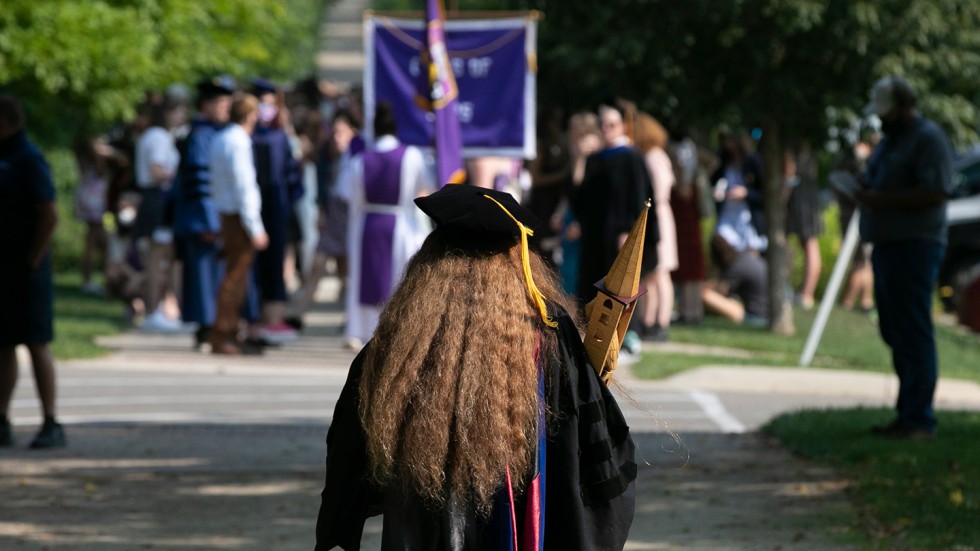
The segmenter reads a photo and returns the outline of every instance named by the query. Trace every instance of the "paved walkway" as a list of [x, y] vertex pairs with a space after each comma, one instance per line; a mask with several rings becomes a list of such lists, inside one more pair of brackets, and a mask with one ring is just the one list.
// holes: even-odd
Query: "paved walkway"
[[[298, 342], [259, 358], [221, 358], [190, 351], [190, 334], [164, 335], [133, 332], [100, 340], [115, 352], [100, 359], [59, 363], [60, 416], [68, 424], [69, 448], [37, 453], [24, 448], [40, 420], [26, 363], [12, 409], [19, 447], [0, 451], [0, 550], [310, 550], [323, 475], [324, 436], [352, 354], [341, 347], [339, 336], [340, 312], [329, 302], [337, 292], [328, 282], [305, 335]], [[663, 550], [850, 549], [845, 542], [856, 515], [842, 493], [847, 484], [831, 472], [799, 460], [754, 431], [772, 416], [798, 408], [890, 404], [895, 392], [893, 378], [881, 375], [820, 370], [706, 366], [657, 382], [635, 380], [623, 368], [617, 375], [621, 389], [616, 391], [633, 429], [640, 456], [637, 511], [627, 550]], [[316, 59], [320, 76], [343, 85], [361, 81], [361, 11], [371, 3], [365, 0], [334, 0], [324, 27], [325, 47]], [[980, 386], [943, 380], [939, 389], [939, 407], [980, 409]], [[380, 524], [372, 519], [365, 534], [364, 549], [378, 549]]]
[[[260, 358], [223, 358], [190, 351], [190, 334], [166, 335], [132, 332], [101, 340], [116, 352], [95, 360], [60, 363], [61, 415], [68, 424], [69, 449], [38, 453], [23, 449], [38, 421], [30, 378], [26, 369], [14, 401], [13, 415], [20, 447], [0, 451], [0, 549], [48, 549], [97, 550], [157, 549], [310, 550], [323, 473], [324, 435], [352, 354], [339, 344], [340, 311], [331, 301], [337, 291], [327, 280], [306, 334], [297, 342]], [[627, 549], [848, 549], [841, 539], [850, 531], [854, 514], [842, 492], [846, 485], [835, 474], [801, 461], [753, 431], [774, 414], [801, 407], [888, 403], [891, 398], [890, 377], [837, 371], [715, 366], [692, 370], [663, 381], [639, 381], [619, 371], [620, 398], [634, 431], [641, 461], [636, 519]], [[980, 389], [973, 383], [943, 381], [940, 391], [942, 405], [980, 409]], [[370, 521], [363, 549], [378, 549], [379, 522]]]

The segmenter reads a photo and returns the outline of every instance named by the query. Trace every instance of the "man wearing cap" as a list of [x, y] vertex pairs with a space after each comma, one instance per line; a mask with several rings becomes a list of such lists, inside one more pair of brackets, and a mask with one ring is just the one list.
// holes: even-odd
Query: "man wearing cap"
[[353, 362], [327, 436], [326, 478], [316, 530], [316, 550], [359, 549], [366, 516], [384, 515], [381, 550], [451, 549], [589, 551], [623, 550], [635, 507], [635, 445], [616, 401], [589, 362], [581, 338], [574, 300], [564, 294], [555, 273], [526, 244], [539, 222], [509, 194], [457, 183], [414, 202], [438, 225], [406, 267], [405, 277], [388, 301], [373, 338]]
[[861, 232], [864, 239], [874, 244], [872, 258], [876, 302], [881, 336], [892, 352], [893, 366], [900, 382], [896, 406], [897, 416], [890, 424], [873, 428], [873, 432], [889, 438], [910, 439], [932, 438], [938, 429], [932, 403], [938, 375], [938, 364], [931, 310], [933, 293], [946, 244], [947, 224], [945, 203], [952, 184], [952, 152], [948, 139], [938, 125], [920, 115], [916, 108], [916, 96], [907, 82], [899, 77], [887, 77], [875, 82], [866, 112], [878, 116], [882, 123], [883, 138], [869, 160], [864, 179], [865, 187], [855, 194], [862, 209]]
[[178, 256], [183, 260], [182, 315], [184, 321], [198, 324], [195, 343], [198, 347], [208, 342], [216, 311], [216, 297], [221, 276], [221, 268], [216, 240], [220, 233], [220, 221], [211, 199], [210, 145], [215, 134], [227, 124], [235, 85], [229, 77], [218, 77], [198, 83], [198, 116], [192, 121], [190, 133], [179, 145], [180, 161], [171, 194], [174, 206], [173, 230], [177, 240]]

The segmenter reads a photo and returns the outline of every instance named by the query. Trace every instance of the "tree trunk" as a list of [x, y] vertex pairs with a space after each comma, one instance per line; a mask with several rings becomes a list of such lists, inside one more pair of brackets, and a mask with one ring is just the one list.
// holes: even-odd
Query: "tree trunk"
[[768, 121], [764, 124], [761, 150], [764, 173], [764, 205], [767, 227], [768, 249], [768, 289], [771, 332], [781, 335], [793, 335], [795, 331], [792, 308], [787, 292], [790, 287], [790, 271], [788, 261], [788, 244], [786, 234], [786, 201], [784, 195], [784, 149], [780, 129], [776, 121]]

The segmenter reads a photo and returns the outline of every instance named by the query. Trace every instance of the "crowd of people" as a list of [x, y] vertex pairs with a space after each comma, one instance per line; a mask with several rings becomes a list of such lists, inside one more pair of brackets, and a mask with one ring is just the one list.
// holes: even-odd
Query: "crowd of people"
[[[298, 85], [287, 91], [262, 78], [239, 82], [223, 76], [199, 82], [194, 94], [178, 84], [160, 92], [148, 92], [131, 122], [104, 135], [79, 135], [74, 149], [79, 175], [73, 213], [87, 228], [82, 261], [83, 290], [124, 300], [131, 323], [150, 331], [178, 331], [193, 323], [196, 347], [220, 354], [259, 354], [266, 346], [279, 346], [294, 339], [330, 258], [343, 278], [347, 269], [347, 198], [336, 194], [335, 184], [365, 146], [358, 133], [362, 114], [357, 93], [326, 98], [314, 85]], [[92, 276], [103, 266], [105, 287]]]
[[[628, 352], [637, 350], [641, 341], [666, 341], [671, 323], [698, 324], [706, 310], [752, 326], [767, 326], [769, 311], [765, 255], [768, 247], [763, 203], [764, 175], [762, 162], [748, 133], [721, 130], [716, 150], [705, 140], [680, 130], [671, 137], [661, 123], [626, 100], [610, 99], [595, 112], [580, 112], [568, 118], [566, 133], [556, 132], [552, 114], [540, 124], [538, 158], [532, 163], [528, 205], [539, 217], [550, 222], [551, 238], [541, 241], [546, 255], [558, 265], [566, 289], [584, 302], [594, 296], [594, 285], [605, 273], [646, 198], [652, 202], [641, 281], [647, 288], [624, 344]], [[803, 277], [794, 298], [803, 308], [812, 308], [821, 267], [818, 237], [822, 231], [821, 200], [817, 192], [816, 160], [805, 143], [787, 148], [783, 178], [789, 233], [798, 237], [804, 260]], [[717, 220], [707, 240], [701, 231], [704, 218]]]
[[[670, 138], [660, 122], [620, 98], [569, 118], [566, 132], [553, 112], [542, 118], [538, 158], [527, 167], [509, 158], [470, 159], [468, 184], [439, 186], [422, 151], [397, 140], [397, 116], [386, 102], [377, 105], [371, 145], [359, 134], [360, 104], [355, 94], [324, 124], [320, 105], [290, 111], [283, 91], [264, 79], [250, 80], [247, 92], [220, 76], [197, 85], [196, 116], [185, 125], [189, 97], [178, 88], [148, 99], [132, 134], [132, 150], [84, 136], [75, 141], [80, 177], [75, 213], [86, 225], [83, 289], [95, 293], [94, 257], [104, 253], [106, 282], [148, 330], [177, 330], [177, 319], [196, 325], [195, 344], [216, 354], [255, 354], [295, 338], [329, 256], [345, 279], [346, 343], [358, 353], [336, 407], [327, 438], [326, 476], [317, 528], [317, 549], [358, 546], [366, 517], [384, 513], [383, 547], [411, 541], [434, 549], [449, 541], [465, 547], [543, 547], [546, 524], [550, 548], [622, 549], [633, 519], [636, 491], [635, 443], [615, 399], [586, 357], [580, 308], [591, 297], [625, 242], [637, 243], [634, 221], [648, 208], [639, 278], [647, 288], [621, 346], [628, 354], [642, 338], [662, 342], [673, 319], [695, 324], [708, 308], [746, 325], [765, 325], [767, 313], [765, 178], [782, 177], [791, 230], [805, 252], [799, 304], [812, 307], [820, 253], [812, 243], [821, 230], [814, 158], [804, 143], [785, 152], [783, 175], [765, 174], [762, 161], [742, 134], [722, 132], [716, 156], [698, 147], [690, 135]], [[951, 190], [952, 153], [942, 129], [916, 111], [916, 96], [903, 79], [891, 77], [876, 82], [867, 111], [881, 118], [883, 137], [862, 169], [864, 146], [834, 177], [864, 180], [860, 186], [836, 185], [844, 197], [862, 206], [862, 235], [869, 245], [879, 325], [900, 382], [894, 420], [871, 431], [895, 439], [933, 439], [938, 429], [933, 405], [938, 369], [930, 304], [946, 242], [946, 198]], [[18, 100], [0, 94], [0, 244], [13, 262], [0, 276], [12, 302], [0, 312], [0, 446], [14, 445], [8, 410], [19, 372], [14, 346], [27, 344], [44, 419], [32, 448], [65, 447], [67, 438], [55, 417], [55, 373], [51, 355], [53, 291], [50, 246], [57, 220], [53, 183], [41, 152], [28, 140]], [[715, 274], [709, 279], [700, 221], [713, 204], [716, 222], [708, 242]], [[845, 298], [865, 305], [864, 288]]]
[[[132, 123], [108, 136], [79, 136], [74, 146], [79, 176], [74, 212], [86, 227], [82, 289], [122, 298], [134, 324], [153, 331], [179, 331], [186, 323], [196, 326], [194, 346], [225, 354], [257, 354], [295, 339], [323, 276], [331, 266], [342, 282], [341, 301], [346, 305], [345, 344], [356, 350], [372, 336], [379, 311], [432, 225], [416, 213], [411, 200], [437, 190], [431, 156], [397, 141], [396, 116], [384, 102], [376, 107], [373, 144], [364, 142], [360, 88], [329, 98], [307, 85], [285, 90], [261, 78], [239, 83], [222, 76], [199, 83], [194, 95], [181, 85], [147, 94]], [[634, 353], [642, 340], [665, 341], [672, 323], [698, 324], [707, 309], [743, 324], [766, 325], [768, 306], [762, 163], [746, 133], [721, 131], [716, 148], [681, 131], [671, 137], [662, 124], [627, 100], [611, 98], [595, 111], [575, 113], [566, 120], [557, 109], [542, 109], [538, 123], [538, 156], [530, 162], [493, 156], [466, 160], [468, 184], [508, 192], [544, 221], [533, 241], [560, 275], [565, 289], [587, 303], [647, 199], [652, 202], [641, 281], [646, 289], [624, 345]], [[798, 237], [805, 264], [796, 302], [811, 308], [821, 267], [817, 238], [822, 230], [814, 157], [805, 143], [786, 151], [784, 178], [789, 231]], [[709, 240], [702, 235], [703, 218], [718, 219]], [[105, 290], [92, 278], [97, 266], [105, 266]], [[246, 95], [255, 99], [255, 110], [239, 102]]]

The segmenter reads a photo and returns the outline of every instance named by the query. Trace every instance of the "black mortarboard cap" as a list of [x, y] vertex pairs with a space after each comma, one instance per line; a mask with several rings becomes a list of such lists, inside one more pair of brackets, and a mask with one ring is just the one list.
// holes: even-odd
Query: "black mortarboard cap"
[[197, 85], [197, 90], [200, 98], [208, 98], [225, 95], [233, 95], [237, 87], [234, 79], [228, 76], [218, 76], [213, 78], [202, 80]]
[[527, 209], [519, 204], [510, 194], [466, 184], [449, 184], [433, 194], [415, 199], [416, 205], [426, 214], [435, 221], [437, 228], [456, 243], [470, 243], [475, 250], [496, 244], [511, 245], [521, 237], [521, 230], [515, 221], [519, 222], [532, 231], [541, 225], [538, 219]]
[[522, 206], [509, 194], [465, 184], [449, 184], [431, 195], [415, 199], [416, 205], [437, 223], [436, 231], [458, 248], [479, 253], [495, 253], [520, 243], [523, 274], [531, 301], [539, 311], [542, 320], [548, 327], [556, 327], [557, 323], [548, 317], [545, 299], [534, 283], [530, 264], [527, 238], [540, 223], [530, 211]]
[[263, 78], [256, 78], [251, 81], [251, 93], [257, 97], [270, 93], [274, 94], [278, 93], [278, 87], [267, 79]]

